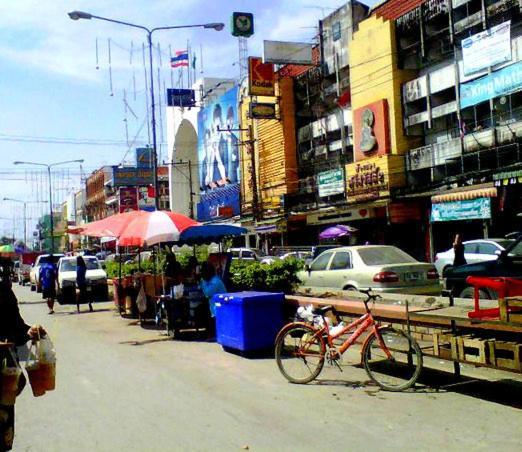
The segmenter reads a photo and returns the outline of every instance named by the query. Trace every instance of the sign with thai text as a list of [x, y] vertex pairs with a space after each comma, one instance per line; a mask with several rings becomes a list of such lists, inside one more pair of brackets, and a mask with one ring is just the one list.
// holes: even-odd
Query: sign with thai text
[[491, 219], [491, 198], [478, 198], [476, 199], [448, 202], [438, 203], [432, 204], [431, 217], [431, 222], [456, 221], [461, 220], [484, 219]]
[[135, 168], [137, 167], [121, 168], [115, 167], [113, 174], [114, 187], [127, 186], [138, 186], [153, 185], [154, 183], [153, 173], [152, 169], [146, 168]]
[[326, 197], [338, 194], [342, 194], [345, 190], [344, 173], [342, 168], [336, 169], [319, 173], [317, 177], [318, 183], [318, 187], [319, 197]]

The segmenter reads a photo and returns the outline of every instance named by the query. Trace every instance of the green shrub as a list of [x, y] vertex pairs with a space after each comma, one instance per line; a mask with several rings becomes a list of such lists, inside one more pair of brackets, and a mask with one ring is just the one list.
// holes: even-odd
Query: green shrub
[[286, 260], [282, 261], [277, 261], [269, 265], [261, 264], [258, 262], [233, 262], [231, 270], [231, 279], [234, 290], [252, 290], [291, 293], [300, 282], [296, 274], [303, 266], [302, 261], [294, 260]]

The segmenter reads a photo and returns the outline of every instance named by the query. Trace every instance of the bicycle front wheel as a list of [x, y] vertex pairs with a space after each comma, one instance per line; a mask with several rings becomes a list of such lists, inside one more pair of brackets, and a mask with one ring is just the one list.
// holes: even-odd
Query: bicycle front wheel
[[[364, 367], [371, 380], [387, 391], [403, 391], [413, 386], [419, 377], [423, 364], [422, 353], [416, 341], [409, 335], [402, 331], [391, 328], [381, 328], [377, 334], [373, 334], [367, 343], [362, 353]], [[382, 338], [382, 345], [379, 336], [379, 334]]]
[[303, 384], [307, 383], [315, 379], [322, 370], [324, 363], [326, 347], [321, 337], [317, 334], [317, 330], [312, 327], [305, 324], [294, 324], [284, 329], [279, 335], [275, 345], [275, 358], [280, 371], [287, 380], [292, 383]]

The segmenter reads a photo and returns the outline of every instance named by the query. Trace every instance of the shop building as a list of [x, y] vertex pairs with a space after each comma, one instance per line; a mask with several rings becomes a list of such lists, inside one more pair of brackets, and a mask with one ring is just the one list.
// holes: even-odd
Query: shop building
[[87, 178], [86, 183], [85, 211], [85, 215], [87, 222], [99, 220], [104, 218], [107, 216], [106, 193], [105, 184], [112, 179], [113, 167], [109, 166], [105, 166], [95, 171]]
[[454, 233], [464, 231], [466, 239], [503, 235], [511, 231], [520, 209], [517, 184], [503, 181], [515, 179], [521, 164], [520, 139], [522, 135], [522, 61], [521, 5], [519, 1], [493, 0], [437, 0], [406, 2], [391, 0], [375, 7], [372, 14], [395, 24], [395, 40], [397, 48], [397, 67], [411, 75], [411, 79], [402, 82], [402, 124], [411, 144], [405, 155], [407, 174], [406, 186], [395, 193], [397, 199], [413, 201], [423, 208], [425, 221], [430, 223], [429, 255], [449, 247]]
[[346, 164], [354, 163], [353, 120], [353, 108], [351, 96], [350, 81], [352, 76], [350, 66], [352, 47], [351, 43], [359, 23], [368, 15], [368, 7], [356, 1], [350, 1], [319, 22], [319, 42], [314, 50], [314, 66], [308, 68], [304, 71], [300, 71], [293, 67], [297, 142], [297, 188], [284, 197], [285, 211], [287, 219], [288, 241], [289, 245], [312, 244], [317, 243], [319, 231], [326, 225], [351, 221], [355, 218], [361, 218], [357, 209], [348, 205], [346, 194]]

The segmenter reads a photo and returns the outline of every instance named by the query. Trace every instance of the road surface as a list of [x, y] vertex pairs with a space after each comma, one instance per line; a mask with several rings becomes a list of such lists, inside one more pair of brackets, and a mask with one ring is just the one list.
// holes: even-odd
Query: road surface
[[[156, 330], [142, 328], [134, 321], [120, 318], [110, 303], [97, 303], [95, 313], [76, 313], [76, 307], [57, 306], [55, 315], [50, 317], [39, 295], [15, 286], [22, 313], [28, 323], [38, 322], [46, 327], [55, 343], [58, 356], [57, 389], [39, 398], [34, 398], [28, 386], [17, 402], [15, 451], [92, 451], [249, 450], [253, 451], [334, 450], [486, 450], [488, 449], [522, 451], [522, 383], [509, 380], [511, 374], [493, 374], [506, 382], [474, 382], [445, 386], [438, 391], [429, 387], [408, 393], [388, 393], [371, 386], [363, 369], [354, 367], [345, 362], [343, 373], [326, 367], [317, 383], [302, 386], [287, 383], [280, 374], [272, 358], [248, 359], [223, 351], [217, 343], [190, 341], [171, 341]], [[453, 383], [452, 379], [440, 374], [428, 373], [423, 382]]]

